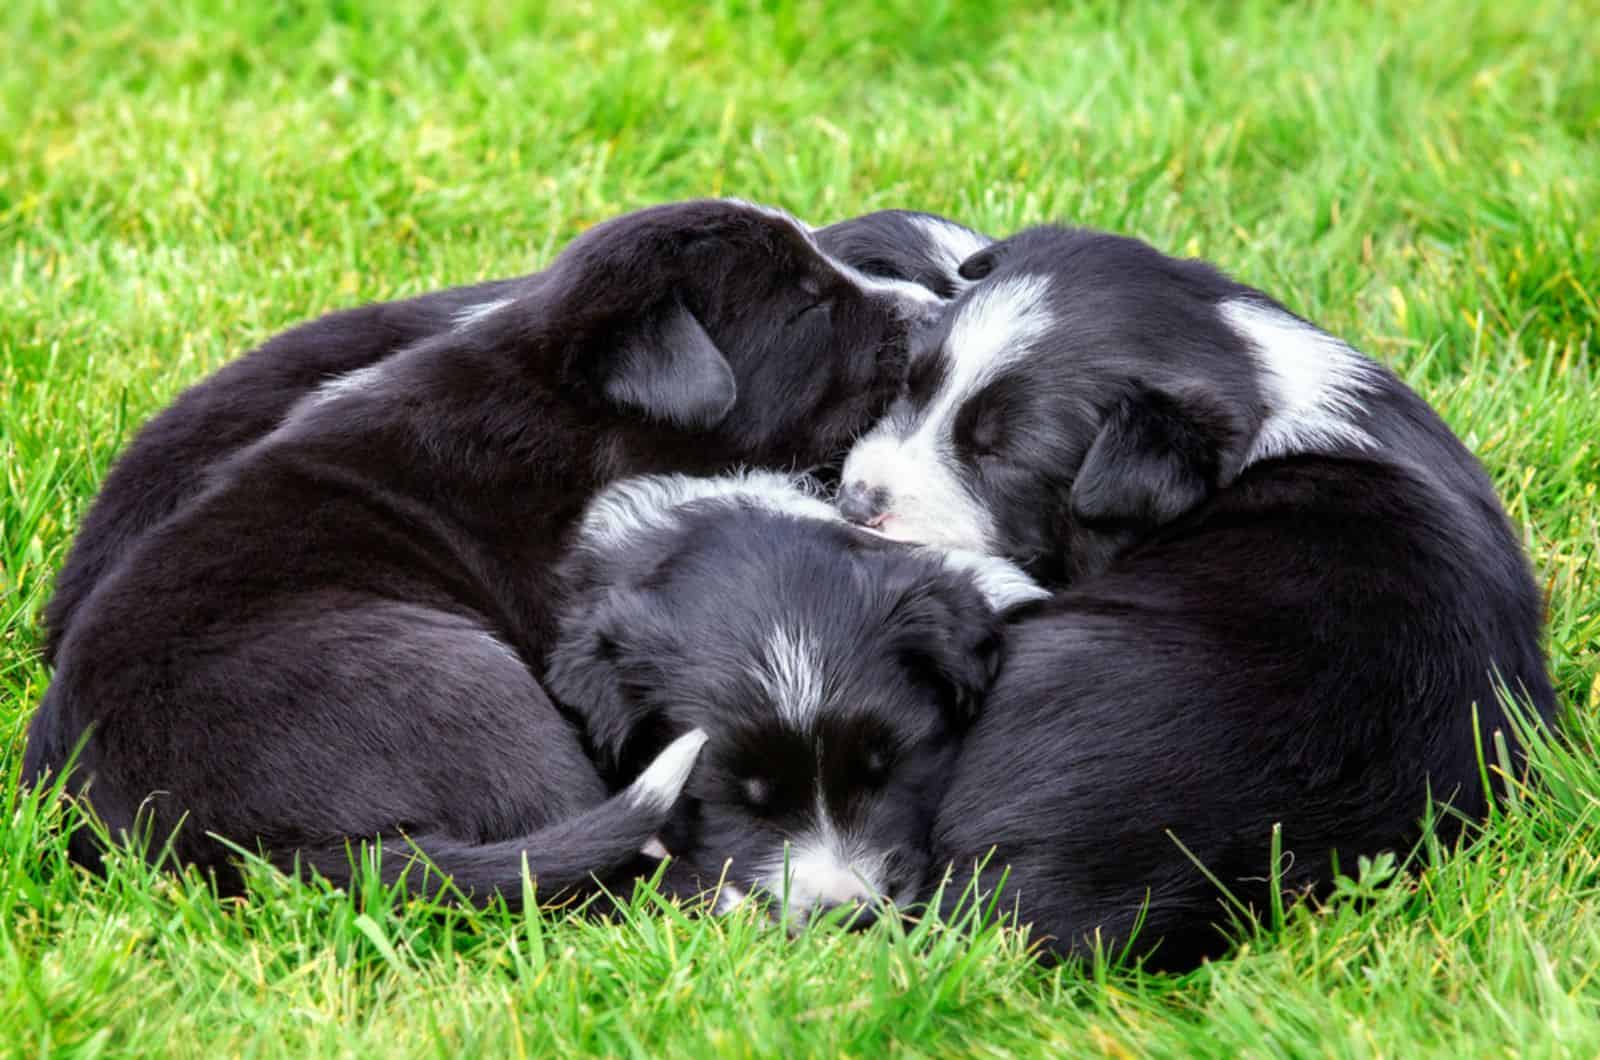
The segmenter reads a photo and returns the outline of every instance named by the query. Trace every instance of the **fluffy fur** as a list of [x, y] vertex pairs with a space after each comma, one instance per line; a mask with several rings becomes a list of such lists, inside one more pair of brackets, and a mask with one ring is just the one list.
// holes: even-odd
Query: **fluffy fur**
[[[517, 896], [523, 858], [546, 895], [625, 867], [666, 814], [692, 752], [671, 748], [647, 787], [613, 801], [572, 728], [532, 677], [554, 627], [555, 560], [589, 497], [610, 480], [641, 471], [826, 462], [879, 411], [902, 379], [908, 333], [928, 314], [929, 291], [883, 280], [867, 285], [819, 251], [809, 231], [783, 216], [734, 203], [692, 202], [650, 209], [594, 227], [539, 276], [477, 292], [489, 302], [443, 297], [416, 311], [440, 328], [351, 381], [302, 396], [265, 435], [216, 461], [172, 514], [137, 532], [143, 513], [128, 517], [132, 540], [79, 602], [56, 650], [57, 674], [31, 726], [23, 768], [29, 778], [60, 769], [82, 741], [75, 782], [116, 834], [144, 819], [178, 856], [234, 880], [219, 836], [348, 880], [346, 843], [381, 837], [392, 852], [413, 843], [465, 892]], [[74, 852], [92, 862], [96, 853], [80, 834]], [[385, 876], [405, 870], [405, 857], [388, 858]], [[249, 387], [239, 400], [262, 422]], [[382, 342], [357, 334], [369, 354]]]
[[973, 556], [952, 562], [930, 550], [906, 548], [851, 528], [798, 480], [759, 473], [712, 480], [675, 476], [629, 480], [598, 496], [585, 518], [566, 569], [572, 598], [545, 682], [554, 697], [582, 719], [604, 769], [619, 784], [679, 733], [699, 729], [709, 736], [682, 809], [663, 835], [666, 847], [693, 866], [725, 866], [720, 904], [724, 909], [761, 890], [800, 923], [817, 910], [851, 902], [862, 907], [859, 925], [881, 898], [903, 903], [914, 897], [928, 869], [928, 830], [960, 734], [969, 724], [998, 660], [998, 612], [1041, 595], [1010, 563]]
[[[45, 658], [52, 663], [74, 614], [95, 585], [150, 529], [200, 492], [212, 468], [275, 430], [294, 406], [311, 396], [326, 400], [375, 385], [381, 377], [381, 362], [413, 344], [456, 328], [468, 328], [526, 294], [541, 281], [538, 275], [451, 288], [407, 299], [334, 312], [283, 333], [188, 390], [141, 429], [115, 463], [80, 525], [45, 612]], [[957, 274], [961, 260], [990, 240], [952, 221], [926, 214], [890, 209], [837, 223], [812, 232], [817, 248], [838, 263], [879, 280], [910, 282], [938, 297], [930, 300], [904, 288], [897, 293], [931, 312], [968, 284]], [[837, 469], [831, 452], [818, 469], [826, 475]]]
[[952, 307], [940, 339], [911, 366], [908, 392], [845, 461], [843, 505], [854, 518], [898, 538], [956, 544], [1012, 557], [1064, 591], [1020, 617], [1007, 632], [1007, 663], [966, 743], [935, 827], [935, 857], [965, 873], [994, 846], [984, 890], [1009, 866], [1008, 894], [1060, 954], [1091, 942], [1126, 943], [1144, 909], [1139, 947], [1167, 966], [1185, 966], [1221, 947], [1222, 898], [1177, 842], [1246, 902], [1266, 907], [1272, 825], [1283, 825], [1283, 885], [1312, 891], [1329, 883], [1332, 861], [1414, 845], [1428, 793], [1470, 818], [1486, 811], [1474, 725], [1517, 746], [1499, 700], [1503, 688], [1547, 721], [1556, 708], [1539, 650], [1541, 600], [1515, 535], [1480, 466], [1431, 409], [1382, 366], [1204, 263], [1171, 259], [1136, 241], [1082, 230], [1043, 227], [983, 250], [962, 267], [978, 283]]

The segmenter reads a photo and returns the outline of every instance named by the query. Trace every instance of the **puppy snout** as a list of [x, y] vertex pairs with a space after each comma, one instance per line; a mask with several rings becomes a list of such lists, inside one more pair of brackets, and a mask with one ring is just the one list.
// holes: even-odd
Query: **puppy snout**
[[880, 487], [870, 487], [863, 481], [858, 480], [844, 484], [836, 504], [840, 514], [849, 521], [861, 526], [875, 527], [881, 524], [888, 507], [889, 498], [887, 489]]

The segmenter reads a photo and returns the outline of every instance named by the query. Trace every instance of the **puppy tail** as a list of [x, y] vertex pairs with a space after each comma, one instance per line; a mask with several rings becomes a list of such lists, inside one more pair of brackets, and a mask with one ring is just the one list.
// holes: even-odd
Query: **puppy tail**
[[[446, 836], [433, 835], [394, 837], [384, 844], [377, 872], [385, 886], [404, 880], [410, 893], [433, 893], [446, 883], [466, 900], [479, 905], [500, 895], [514, 908], [523, 902], [523, 867], [536, 886], [540, 903], [579, 898], [652, 874], [664, 852], [656, 836], [671, 814], [708, 736], [697, 728], [670, 743], [628, 788], [582, 814], [515, 839], [477, 844]], [[312, 868], [335, 883], [347, 887], [359, 886], [364, 873], [348, 844], [335, 847], [301, 848], [292, 855], [299, 866]]]

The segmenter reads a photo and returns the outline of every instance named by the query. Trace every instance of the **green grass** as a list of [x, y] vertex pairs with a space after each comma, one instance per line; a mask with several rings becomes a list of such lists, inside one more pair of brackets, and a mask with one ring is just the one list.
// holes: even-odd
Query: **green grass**
[[[1600, 350], [1600, 8], [1592, 2], [1083, 3], [1059, 10], [951, 0], [643, 4], [622, 0], [524, 5], [339, 0], [317, 14], [298, 4], [13, 0], [0, 15], [0, 860], [0, 1044], [17, 1054], [635, 1054], [1091, 1054], [1596, 1055], [1600, 1048], [1600, 538]], [[1568, 714], [1568, 739], [1536, 751], [1535, 783], [1464, 851], [1428, 851], [1396, 877], [1375, 865], [1322, 910], [1293, 909], [1224, 960], [1174, 980], [1105, 964], [1039, 971], [1017, 931], [878, 927], [860, 937], [822, 930], [791, 940], [748, 919], [690, 920], [645, 896], [620, 925], [391, 907], [264, 875], [242, 905], [129, 862], [97, 881], [66, 867], [50, 807], [15, 794], [23, 728], [46, 683], [37, 619], [73, 529], [121, 444], [180, 388], [283, 327], [335, 307], [534, 268], [590, 222], [649, 202], [710, 193], [773, 201], [817, 222], [893, 204], [939, 210], [998, 233], [1055, 217], [1126, 231], [1221, 264], [1395, 366], [1481, 455], [1520, 526], [1549, 595], [1549, 656]]]

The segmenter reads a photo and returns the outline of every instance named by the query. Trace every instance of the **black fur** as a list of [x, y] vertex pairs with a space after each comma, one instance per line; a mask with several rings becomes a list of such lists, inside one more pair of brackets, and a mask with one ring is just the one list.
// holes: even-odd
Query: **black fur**
[[[1477, 462], [1429, 407], [1385, 369], [1365, 361], [1356, 398], [1340, 424], [1264, 455], [1249, 450], [1277, 409], [1271, 380], [1222, 307], [1241, 304], [1296, 324], [1276, 303], [1202, 263], [1173, 260], [1132, 239], [1047, 227], [996, 245], [962, 271], [986, 286], [1045, 276], [1049, 329], [960, 411], [954, 440], [964, 486], [995, 519], [991, 546], [1065, 588], [1008, 629], [1006, 663], [963, 750], [935, 830], [935, 857], [958, 866], [957, 886], [993, 845], [998, 852], [981, 881], [991, 890], [1009, 866], [1008, 895], [1059, 955], [1126, 942], [1145, 903], [1148, 916], [1137, 946], [1161, 966], [1184, 967], [1224, 947], [1222, 897], [1172, 837], [1247, 904], [1267, 908], [1271, 826], [1283, 826], [1282, 884], [1290, 890], [1327, 888], [1334, 858], [1352, 870], [1358, 856], [1414, 846], [1429, 793], [1470, 819], [1486, 812], [1473, 722], [1518, 749], [1498, 696], [1500, 682], [1538, 718], [1553, 720], [1556, 707], [1539, 648], [1541, 600], [1514, 531]], [[911, 392], [895, 415], [911, 419], [939, 387], [938, 359], [911, 369]], [[885, 490], [879, 510], [894, 510], [894, 482], [861, 481], [861, 491]]]
[[[85, 733], [77, 783], [116, 834], [147, 818], [158, 837], [176, 831], [175, 854], [237, 883], [215, 833], [286, 862], [301, 858], [344, 880], [346, 842], [382, 836], [391, 850], [408, 838], [476, 897], [499, 890], [515, 901], [523, 855], [546, 895], [630, 862], [661, 812], [614, 804], [578, 739], [532, 677], [554, 629], [554, 563], [587, 498], [614, 477], [665, 468], [713, 471], [735, 464], [808, 464], [829, 459], [878, 412], [901, 378], [908, 322], [902, 306], [840, 274], [792, 224], [747, 206], [698, 201], [646, 210], [599, 225], [572, 244], [544, 274], [494, 291], [511, 303], [465, 326], [442, 329], [388, 358], [371, 384], [335, 395], [305, 395], [269, 433], [218, 460], [172, 514], [138, 534], [78, 604], [57, 648], [57, 675], [31, 725], [24, 775], [57, 771]], [[88, 862], [96, 855], [80, 834], [74, 850]]]
[[[44, 614], [46, 660], [52, 663], [71, 619], [94, 586], [147, 531], [199, 492], [211, 468], [276, 429], [291, 407], [324, 384], [382, 361], [400, 350], [452, 328], [461, 312], [528, 290], [540, 280], [536, 275], [462, 286], [405, 299], [334, 312], [283, 333], [194, 386], [142, 428], [115, 463], [79, 527]], [[957, 234], [968, 231], [955, 223], [929, 215], [891, 209], [832, 224], [815, 232], [821, 250], [871, 275], [920, 283], [944, 297], [951, 297], [959, 282], [949, 257], [931, 240], [929, 224]]]
[[[626, 783], [670, 739], [697, 728], [709, 736], [675, 821], [662, 833], [668, 849], [714, 881], [726, 865], [725, 879], [741, 890], [781, 895], [786, 842], [795, 844], [791, 904], [802, 920], [811, 908], [885, 897], [907, 904], [928, 872], [928, 832], [956, 750], [999, 663], [999, 621], [967, 574], [947, 569], [938, 555], [880, 541], [845, 524], [756, 508], [733, 497], [684, 503], [658, 524], [616, 539], [581, 538], [567, 567], [572, 597], [545, 683], [554, 698], [582, 718], [612, 784]], [[773, 637], [804, 653], [797, 661], [814, 679], [815, 703], [802, 720], [787, 719], [772, 679]], [[837, 848], [858, 851], [862, 891], [848, 871], [821, 871], [801, 854], [828, 834], [844, 837]]]

